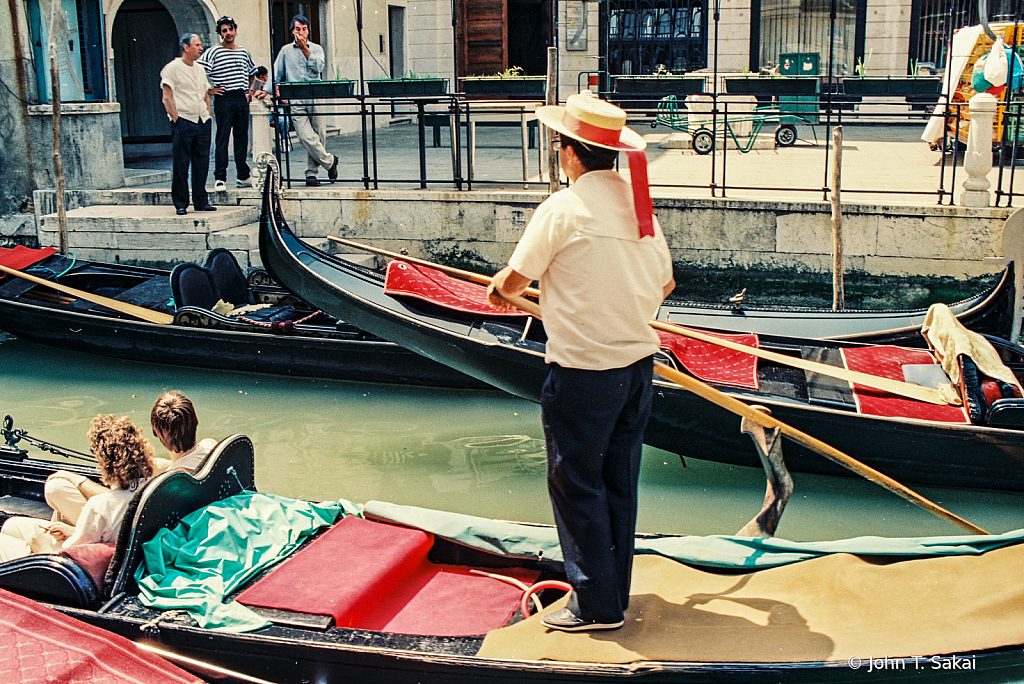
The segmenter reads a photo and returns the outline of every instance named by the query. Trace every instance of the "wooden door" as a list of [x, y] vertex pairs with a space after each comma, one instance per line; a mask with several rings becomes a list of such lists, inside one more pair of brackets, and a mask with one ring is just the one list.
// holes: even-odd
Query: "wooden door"
[[508, 31], [508, 11], [507, 0], [462, 0], [459, 4], [459, 22], [458, 26], [459, 48], [459, 76], [495, 75], [509, 68], [507, 43]]
[[116, 97], [121, 106], [120, 118], [122, 138], [130, 142], [150, 142], [169, 141], [171, 136], [170, 123], [162, 103], [162, 92], [160, 84], [160, 72], [167, 63], [181, 54], [174, 22], [169, 12], [161, 6], [154, 10], [150, 4], [125, 2], [117, 12], [112, 29], [112, 41], [114, 56]]

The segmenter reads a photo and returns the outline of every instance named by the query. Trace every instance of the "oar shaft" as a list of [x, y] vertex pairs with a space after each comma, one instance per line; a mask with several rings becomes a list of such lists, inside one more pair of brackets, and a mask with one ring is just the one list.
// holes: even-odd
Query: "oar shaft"
[[23, 272], [0, 265], [0, 271], [29, 281], [98, 305], [123, 313], [127, 314], [145, 321], [158, 324], [170, 324], [173, 320], [173, 316], [165, 313], [148, 309], [87, 292], [42, 279]]
[[[889, 477], [810, 435], [796, 429], [761, 411], [756, 410], [739, 400], [711, 387], [705, 383], [661, 363], [655, 363], [655, 370], [658, 374], [706, 400], [742, 417], [746, 417], [769, 429], [779, 428], [783, 435], [861, 476], [883, 487], [914, 504], [974, 534], [987, 535], [985, 530], [963, 519]], [[522, 297], [505, 298], [525, 312], [540, 317], [539, 305]]]
[[[777, 363], [851, 382], [923, 402], [940, 405], [948, 405], [952, 402], [935, 389], [810, 361], [734, 343], [689, 329], [652, 319], [649, 324], [656, 329], [686, 336], [711, 344], [748, 354]], [[491, 277], [370, 246], [362, 243], [334, 236], [327, 236], [330, 241], [363, 250], [383, 256], [425, 266], [481, 284], [489, 285], [493, 281]], [[540, 291], [534, 288], [527, 288], [523, 294], [540, 297]], [[539, 317], [539, 313], [520, 308]]]
[[816, 438], [792, 427], [767, 414], [752, 408], [741, 401], [717, 390], [694, 378], [661, 363], [656, 363], [655, 370], [658, 374], [709, 401], [736, 414], [754, 421], [769, 429], [779, 428], [783, 435], [861, 476], [883, 487], [914, 504], [974, 534], [988, 535], [985, 530], [959, 517], [905, 486]]

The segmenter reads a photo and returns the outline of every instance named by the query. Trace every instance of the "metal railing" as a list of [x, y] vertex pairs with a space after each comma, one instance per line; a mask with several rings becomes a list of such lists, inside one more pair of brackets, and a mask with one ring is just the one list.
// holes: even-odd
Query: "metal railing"
[[[845, 95], [841, 92], [827, 92], [812, 97], [758, 96], [758, 107], [751, 112], [748, 101], [732, 95], [706, 95], [707, 110], [700, 113], [705, 123], [689, 123], [697, 118], [682, 99], [671, 104], [663, 99], [637, 103], [638, 95], [631, 95], [630, 125], [637, 129], [653, 124], [706, 142], [710, 133], [710, 170], [705, 177], [680, 179], [651, 176], [652, 188], [705, 189], [710, 197], [729, 197], [731, 193], [757, 193], [766, 200], [781, 193], [807, 193], [810, 199], [829, 199], [831, 130], [838, 125], [859, 131], [861, 142], [875, 136], [880, 142], [897, 129], [907, 141], [916, 139], [933, 115], [933, 105], [904, 98]], [[544, 140], [534, 119], [524, 112], [522, 102], [483, 102], [456, 95], [390, 97], [353, 97], [317, 101], [316, 116], [359, 117], [360, 126], [347, 126], [357, 132], [330, 140], [329, 147], [345, 161], [336, 183], [370, 189], [401, 186], [463, 190], [500, 185], [541, 189], [547, 186], [542, 156], [533, 174], [526, 138], [537, 128], [537, 147]], [[969, 115], [966, 103], [954, 103], [942, 108], [942, 134], [935, 149], [943, 152], [929, 168], [928, 180], [910, 178], [900, 187], [859, 182], [844, 174], [842, 191], [845, 195], [910, 196], [931, 197], [939, 205], [954, 205], [958, 183], [966, 177], [960, 168]], [[806, 163], [801, 170], [820, 164], [820, 185], [805, 172], [806, 183], [778, 182], [750, 183], [732, 169], [747, 140], [737, 130], [745, 124], [759, 128], [760, 140], [777, 139], [779, 155], [793, 154], [790, 149], [803, 149]], [[1016, 164], [1024, 157], [1021, 102], [1003, 100], [998, 106], [993, 152], [995, 206], [1010, 206], [1024, 191], [1015, 186]], [[522, 138], [514, 141], [523, 147], [522, 173], [513, 173], [510, 160], [476, 162], [475, 122], [484, 125], [495, 113], [522, 117]], [[301, 146], [289, 145], [280, 125], [274, 127], [276, 146], [285, 185], [303, 181], [291, 171], [291, 153], [305, 154]], [[396, 136], [395, 117], [409, 122], [416, 134]], [[760, 177], [778, 179], [784, 164], [776, 167], [768, 160]], [[278, 101], [272, 108], [277, 121], [286, 120], [290, 105]], [[448, 130], [448, 145], [441, 145], [443, 128]], [[805, 155], [808, 150], [821, 151], [820, 158]], [[481, 175], [477, 166], [489, 165], [489, 172]], [[652, 146], [650, 156], [655, 157], [660, 151]], [[506, 136], [502, 142], [507, 147], [513, 142]], [[495, 156], [491, 146], [484, 157]], [[789, 128], [780, 140], [777, 132]]]
[[[282, 170], [282, 181], [289, 187], [305, 178], [294, 176], [291, 166], [292, 153], [304, 154], [302, 147], [287, 129], [288, 119], [307, 105], [315, 106], [315, 117], [359, 118], [361, 132], [344, 136], [349, 145], [330, 144], [331, 152], [340, 156], [347, 151], [347, 162], [358, 157], [360, 176], [343, 173], [354, 166], [350, 163], [339, 166], [339, 177], [334, 181], [319, 179], [321, 183], [357, 184], [366, 189], [378, 189], [382, 186], [414, 185], [422, 189], [437, 187], [472, 190], [474, 186], [493, 184], [542, 184], [538, 159], [538, 179], [530, 180], [528, 149], [540, 149], [542, 140], [538, 123], [530, 108], [535, 104], [517, 100], [480, 102], [457, 95], [426, 95], [419, 96], [385, 97], [354, 96], [331, 99], [276, 101], [271, 107], [275, 122], [275, 147]], [[475, 168], [476, 126], [509, 126], [520, 129], [523, 152], [523, 172], [520, 178], [480, 178]], [[383, 141], [384, 131], [392, 132], [395, 121], [411, 123], [415, 128], [416, 163], [410, 164], [409, 140], [404, 139], [405, 148], [396, 150], [393, 140]], [[441, 147], [442, 128], [449, 132], [445, 164], [439, 164], [436, 156]], [[416, 176], [403, 175], [414, 168]]]

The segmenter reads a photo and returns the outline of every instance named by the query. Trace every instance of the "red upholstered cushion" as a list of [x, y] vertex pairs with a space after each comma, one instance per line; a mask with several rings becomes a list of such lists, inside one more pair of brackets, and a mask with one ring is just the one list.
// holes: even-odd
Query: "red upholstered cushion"
[[155, 655], [145, 652], [128, 639], [62, 614], [33, 601], [0, 589], [0, 682], [59, 682], [63, 684], [201, 684], [202, 680]]
[[[426, 557], [433, 543], [432, 536], [422, 531], [348, 516], [236, 598], [242, 604], [320, 615], [332, 615], [337, 626], [410, 634], [445, 636], [479, 635], [506, 624], [518, 606], [522, 590], [501, 580], [472, 574], [467, 567], [431, 563]], [[528, 585], [538, 577], [539, 572], [519, 569], [500, 569], [491, 572], [516, 578]]]
[[[0, 248], [0, 264], [9, 268], [17, 270], [22, 270], [45, 259], [58, 251], [57, 249], [50, 247], [34, 249], [19, 245], [12, 248]], [[7, 274], [0, 273], [0, 278], [7, 277]]]
[[60, 553], [77, 562], [91, 577], [97, 588], [102, 589], [104, 576], [108, 568], [115, 550], [115, 543], [95, 543], [76, 545], [63, 550]]
[[[741, 352], [728, 349], [680, 335], [658, 330], [661, 348], [672, 354], [686, 369], [696, 377], [707, 382], [757, 390], [759, 386], [757, 372], [757, 357]], [[760, 347], [758, 337], [754, 334], [724, 334], [699, 331], [709, 336], [754, 348]]]
[[450, 276], [436, 269], [397, 260], [388, 263], [385, 285], [385, 294], [412, 297], [450, 309], [467, 313], [495, 316], [515, 316], [522, 317], [527, 315], [520, 311], [500, 312], [489, 305], [486, 294], [486, 286]]
[[[858, 411], [863, 414], [891, 417], [900, 417], [950, 423], [970, 423], [965, 406], [942, 406], [899, 397], [890, 393], [854, 384], [853, 391]], [[936, 363], [929, 351], [885, 345], [869, 347], [843, 348], [842, 352], [847, 368], [877, 376], [901, 381], [905, 381], [902, 366]]]
[[422, 531], [391, 525], [382, 525], [353, 516], [347, 516], [260, 581], [240, 594], [236, 600], [243, 604], [334, 616], [337, 626], [354, 626], [383, 599], [412, 574], [417, 573], [433, 542], [432, 536]]

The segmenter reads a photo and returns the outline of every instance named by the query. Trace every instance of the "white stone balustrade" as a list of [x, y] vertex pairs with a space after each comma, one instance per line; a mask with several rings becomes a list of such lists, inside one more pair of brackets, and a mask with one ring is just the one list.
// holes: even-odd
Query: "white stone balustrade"
[[963, 183], [963, 191], [961, 195], [960, 204], [967, 207], [986, 207], [991, 206], [990, 182], [987, 177], [992, 168], [993, 122], [997, 107], [997, 99], [989, 93], [979, 93], [970, 99], [969, 108], [971, 117], [967, 147], [964, 159], [964, 170], [969, 178]]

